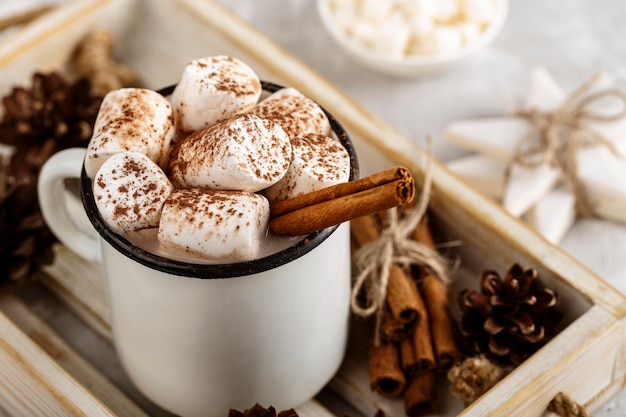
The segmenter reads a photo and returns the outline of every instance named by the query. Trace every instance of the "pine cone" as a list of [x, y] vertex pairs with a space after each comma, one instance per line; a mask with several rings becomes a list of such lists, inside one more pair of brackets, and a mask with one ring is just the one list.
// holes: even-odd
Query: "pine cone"
[[15, 283], [20, 282], [29, 277], [42, 265], [51, 263], [53, 259], [52, 245], [56, 240], [44, 222], [40, 212], [38, 203], [36, 183], [15, 185], [0, 203], [0, 266], [0, 283]]
[[261, 405], [257, 403], [252, 407], [242, 412], [238, 410], [232, 409], [229, 412], [228, 417], [299, 417], [295, 410], [291, 409], [282, 411], [278, 413], [277, 412], [274, 407], [271, 406], [267, 409]]
[[15, 148], [8, 173], [8, 178], [35, 178], [44, 162], [53, 154], [60, 150], [72, 147], [86, 146], [92, 134], [93, 125], [103, 98], [90, 95], [90, 82], [86, 79], [81, 79], [70, 85], [58, 74], [54, 72], [48, 74], [38, 73], [33, 75], [31, 88], [16, 87], [6, 96], [1, 99], [5, 111], [0, 124], [0, 141]]
[[55, 72], [47, 74], [37, 73], [33, 76], [31, 88], [16, 87], [6, 96], [2, 98], [4, 113], [0, 123], [0, 142], [10, 146], [12, 153], [9, 159], [0, 155], [0, 266], [0, 283], [19, 282], [31, 276], [40, 266], [51, 263], [53, 259], [51, 246], [55, 239], [44, 222], [39, 209], [36, 185], [39, 172], [43, 164], [52, 154], [69, 147], [86, 146], [92, 134], [93, 126], [102, 98], [90, 95], [90, 81], [84, 79], [70, 84]]
[[515, 365], [519, 364], [546, 343], [556, 332], [556, 326], [561, 316], [555, 309], [558, 303], [558, 298], [555, 292], [542, 286], [537, 279], [537, 271], [532, 268], [524, 270], [518, 263], [511, 266], [503, 281], [495, 271], [487, 270], [482, 273], [480, 282], [481, 292], [467, 289], [458, 294], [458, 303], [462, 313], [459, 325], [460, 333], [472, 343], [475, 353], [482, 353]]

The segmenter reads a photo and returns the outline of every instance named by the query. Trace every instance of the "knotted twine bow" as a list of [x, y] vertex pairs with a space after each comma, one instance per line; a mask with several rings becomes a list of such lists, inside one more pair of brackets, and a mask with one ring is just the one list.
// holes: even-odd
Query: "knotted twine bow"
[[[541, 112], [535, 109], [517, 112], [519, 115], [529, 120], [533, 126], [530, 132], [521, 138], [507, 167], [507, 179], [509, 178], [512, 165], [516, 164], [528, 168], [534, 168], [546, 163], [561, 170], [565, 181], [570, 187], [575, 196], [577, 214], [583, 217], [589, 217], [594, 214], [578, 175], [577, 154], [581, 148], [596, 145], [602, 145], [606, 147], [616, 156], [619, 152], [611, 141], [589, 126], [588, 122], [599, 121], [615, 121], [626, 117], [626, 93], [616, 88], [610, 88], [582, 97], [601, 77], [603, 73], [597, 73], [572, 94], [561, 106], [552, 112]], [[608, 97], [617, 97], [622, 103], [622, 110], [614, 114], [603, 114], [589, 110], [588, 106]]]
[[378, 238], [365, 244], [357, 250], [354, 256], [354, 261], [357, 274], [355, 278], [351, 296], [351, 308], [354, 313], [362, 317], [370, 317], [376, 313], [374, 342], [376, 346], [380, 344], [380, 327], [385, 309], [385, 304], [389, 279], [389, 270], [394, 263], [405, 267], [416, 265], [426, 268], [445, 283], [449, 282], [448, 270], [442, 257], [434, 250], [423, 244], [413, 240], [409, 236], [426, 212], [429, 202], [432, 180], [432, 152], [430, 148], [432, 144], [429, 137], [429, 157], [426, 169], [423, 189], [417, 204], [407, 215], [400, 219], [395, 208], [389, 210], [389, 225]]

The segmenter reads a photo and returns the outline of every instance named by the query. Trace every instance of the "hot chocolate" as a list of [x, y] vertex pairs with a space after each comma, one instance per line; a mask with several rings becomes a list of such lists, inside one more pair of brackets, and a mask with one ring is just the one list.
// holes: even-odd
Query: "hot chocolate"
[[[189, 63], [169, 100], [155, 93], [140, 89], [127, 89], [110, 93], [104, 101], [115, 105], [102, 106], [99, 127], [88, 148], [85, 166], [91, 160], [87, 174], [93, 178], [94, 195], [101, 215], [110, 227], [144, 249], [163, 256], [195, 263], [247, 261], [267, 255], [269, 250], [282, 250], [294, 243], [294, 238], [273, 236], [268, 230], [270, 215], [269, 204], [347, 181], [350, 171], [350, 158], [347, 151], [336, 138], [330, 137], [330, 123], [324, 112], [316, 103], [293, 88], [282, 89], [257, 103], [260, 93], [258, 78], [244, 63], [229, 57], [219, 56], [199, 59]], [[154, 95], [154, 102], [137, 100]], [[177, 136], [173, 136], [174, 126], [178, 126]], [[136, 170], [127, 169], [131, 164]]]

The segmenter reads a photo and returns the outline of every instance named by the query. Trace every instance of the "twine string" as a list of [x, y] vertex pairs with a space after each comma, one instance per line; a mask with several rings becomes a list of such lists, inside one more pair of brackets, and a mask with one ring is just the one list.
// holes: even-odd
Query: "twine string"
[[[611, 141], [590, 126], [588, 122], [599, 121], [615, 121], [626, 117], [626, 93], [616, 88], [611, 88], [585, 95], [601, 77], [603, 73], [597, 73], [570, 95], [560, 107], [551, 112], [543, 112], [533, 109], [518, 112], [519, 116], [526, 118], [532, 125], [532, 129], [519, 140], [507, 167], [506, 176], [509, 180], [512, 166], [517, 165], [527, 168], [535, 168], [544, 164], [549, 164], [562, 172], [565, 181], [575, 195], [577, 213], [583, 217], [593, 216], [593, 210], [588, 200], [578, 174], [577, 154], [581, 148], [596, 145], [607, 147], [615, 156], [620, 156], [619, 151]], [[590, 109], [593, 104], [610, 97], [617, 98], [622, 104], [619, 111], [607, 114], [594, 111]]]
[[551, 401], [548, 406], [547, 410], [556, 414], [560, 417], [591, 417], [591, 414], [585, 410], [586, 409], [575, 402], [568, 396], [564, 392], [559, 392]]
[[419, 265], [429, 270], [438, 278], [447, 284], [449, 280], [449, 274], [444, 259], [434, 250], [425, 245], [414, 240], [409, 237], [427, 211], [432, 185], [432, 143], [429, 138], [430, 155], [427, 163], [423, 188], [416, 206], [399, 220], [396, 208], [388, 210], [389, 225], [382, 232], [378, 238], [367, 243], [357, 250], [354, 256], [356, 274], [351, 295], [351, 307], [353, 312], [360, 317], [369, 317], [375, 314], [375, 330], [374, 343], [379, 346], [380, 340], [379, 331], [385, 309], [390, 267], [395, 264], [405, 267], [412, 265]]

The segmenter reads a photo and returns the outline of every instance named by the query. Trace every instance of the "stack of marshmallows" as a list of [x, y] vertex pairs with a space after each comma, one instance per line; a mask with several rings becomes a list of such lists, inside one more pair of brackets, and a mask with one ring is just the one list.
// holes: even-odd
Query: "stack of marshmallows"
[[112, 91], [103, 100], [85, 158], [85, 171], [93, 181], [93, 193], [99, 212], [110, 228], [136, 242], [143, 236], [153, 236], [157, 247], [147, 249], [162, 254], [217, 261], [242, 261], [261, 257], [268, 240], [269, 204], [349, 180], [350, 157], [339, 141], [332, 137], [329, 120], [317, 104], [293, 88], [283, 88], [260, 101], [262, 90], [259, 78], [251, 68], [239, 60], [226, 56], [212, 56], [188, 62], [171, 97], [166, 97], [147, 89], [129, 88]]
[[456, 52], [462, 48], [475, 42], [495, 18], [498, 5], [496, 0], [323, 0], [328, 2], [338, 25], [346, 34], [366, 47], [385, 55], [398, 58], [410, 56], [446, 54]]

